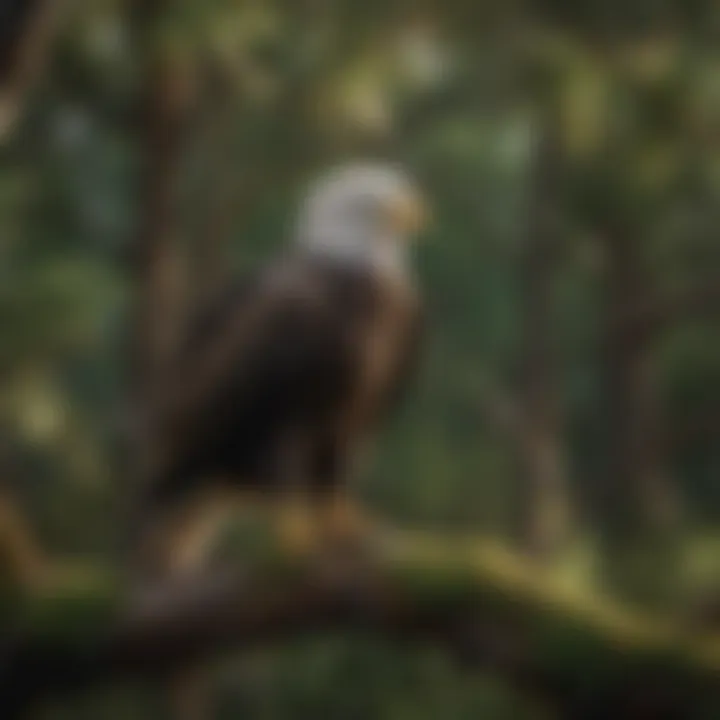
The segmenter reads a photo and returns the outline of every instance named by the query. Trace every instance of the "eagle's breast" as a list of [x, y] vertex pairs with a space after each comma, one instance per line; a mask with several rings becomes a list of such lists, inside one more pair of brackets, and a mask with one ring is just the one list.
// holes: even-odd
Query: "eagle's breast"
[[359, 329], [357, 374], [344, 411], [341, 423], [348, 435], [365, 434], [379, 417], [386, 405], [385, 399], [392, 391], [411, 344], [417, 315], [419, 310], [419, 298], [413, 284], [406, 278], [377, 276], [374, 280], [372, 291], [375, 295], [371, 311]]

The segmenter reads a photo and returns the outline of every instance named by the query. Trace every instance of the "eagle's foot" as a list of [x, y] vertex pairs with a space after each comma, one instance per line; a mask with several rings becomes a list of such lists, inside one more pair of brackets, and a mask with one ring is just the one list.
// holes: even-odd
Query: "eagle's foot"
[[331, 497], [324, 506], [323, 519], [323, 530], [326, 541], [330, 546], [337, 549], [358, 550], [364, 551], [371, 545], [375, 535], [375, 526], [371, 519], [361, 506], [346, 495], [342, 494]]

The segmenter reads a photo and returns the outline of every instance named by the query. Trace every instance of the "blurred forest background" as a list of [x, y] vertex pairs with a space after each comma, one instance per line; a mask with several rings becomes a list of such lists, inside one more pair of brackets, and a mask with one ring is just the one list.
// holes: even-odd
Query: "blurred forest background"
[[[142, 439], [129, 432], [185, 318], [233, 273], [249, 268], [287, 242], [302, 188], [317, 172], [346, 159], [381, 157], [400, 161], [418, 176], [433, 206], [434, 222], [417, 251], [417, 264], [430, 309], [431, 335], [423, 370], [409, 404], [382, 440], [380, 456], [361, 487], [362, 498], [382, 517], [398, 525], [501, 538], [570, 585], [581, 585], [681, 615], [720, 601], [720, 6], [709, 0], [458, 0], [403, 2], [392, 0], [75, 0], [62, 6], [37, 0], [32, 21], [18, 29], [0, 9], [4, 91], [0, 101], [0, 466], [4, 487], [24, 508], [43, 545], [57, 554], [80, 553], [113, 562]], [[459, 673], [440, 651], [407, 652], [377, 638], [353, 637], [297, 642], [232, 663], [219, 679], [221, 717], [363, 719], [536, 718], [532, 704], [496, 679]], [[120, 692], [86, 699], [52, 718], [152, 718], [147, 700]], [[39, 67], [18, 70], [18, 56]]]

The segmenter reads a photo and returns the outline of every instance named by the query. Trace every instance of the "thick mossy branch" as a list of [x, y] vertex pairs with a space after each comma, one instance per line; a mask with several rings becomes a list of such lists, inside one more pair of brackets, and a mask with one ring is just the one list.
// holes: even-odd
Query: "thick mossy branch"
[[687, 709], [719, 703], [720, 638], [694, 637], [663, 621], [635, 615], [606, 601], [561, 591], [514, 556], [494, 546], [402, 534], [371, 554], [301, 560], [260, 553], [245, 570], [223, 569], [147, 591], [142, 598], [124, 599], [120, 580], [91, 571], [77, 572], [65, 583], [26, 596], [14, 613], [15, 638], [2, 669], [0, 707], [19, 710], [41, 697], [69, 692], [98, 681], [162, 676], [176, 665], [221, 651], [237, 650], [299, 634], [339, 628], [362, 628], [402, 639], [442, 642], [465, 663], [489, 667], [554, 704], [564, 717], [690, 717]]

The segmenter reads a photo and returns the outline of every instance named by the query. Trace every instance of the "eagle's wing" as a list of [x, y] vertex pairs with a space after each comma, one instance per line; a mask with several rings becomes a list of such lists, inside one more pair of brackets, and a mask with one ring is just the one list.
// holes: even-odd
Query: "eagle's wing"
[[197, 351], [220, 334], [226, 332], [240, 308], [251, 299], [259, 280], [258, 273], [251, 273], [240, 277], [225, 285], [198, 307], [188, 320], [184, 335], [180, 339], [175, 360], [176, 371], [197, 359]]
[[399, 347], [394, 368], [385, 397], [382, 410], [386, 414], [403, 401], [416, 378], [422, 356], [422, 349], [426, 336], [426, 313], [425, 308], [421, 300], [417, 298], [408, 319], [403, 339]]
[[165, 384], [156, 409], [162, 448], [153, 476], [162, 478], [193, 458], [208, 458], [231, 436], [241, 439], [257, 431], [257, 424], [277, 420], [259, 416], [271, 411], [277, 416], [307, 413], [338, 396], [348, 376], [352, 355], [348, 338], [352, 323], [328, 298], [322, 275], [299, 262], [273, 267], [250, 278], [202, 315], [202, 322], [191, 329], [175, 370]]
[[271, 294], [265, 290], [260, 276], [244, 278], [244, 283], [226, 290], [200, 311], [189, 327], [186, 336], [180, 346], [176, 361], [164, 380], [155, 404], [157, 426], [165, 438], [167, 451], [176, 450], [172, 446], [187, 441], [187, 436], [204, 414], [205, 407], [228, 382], [245, 350], [259, 341], [258, 336], [284, 299], [282, 293]]

